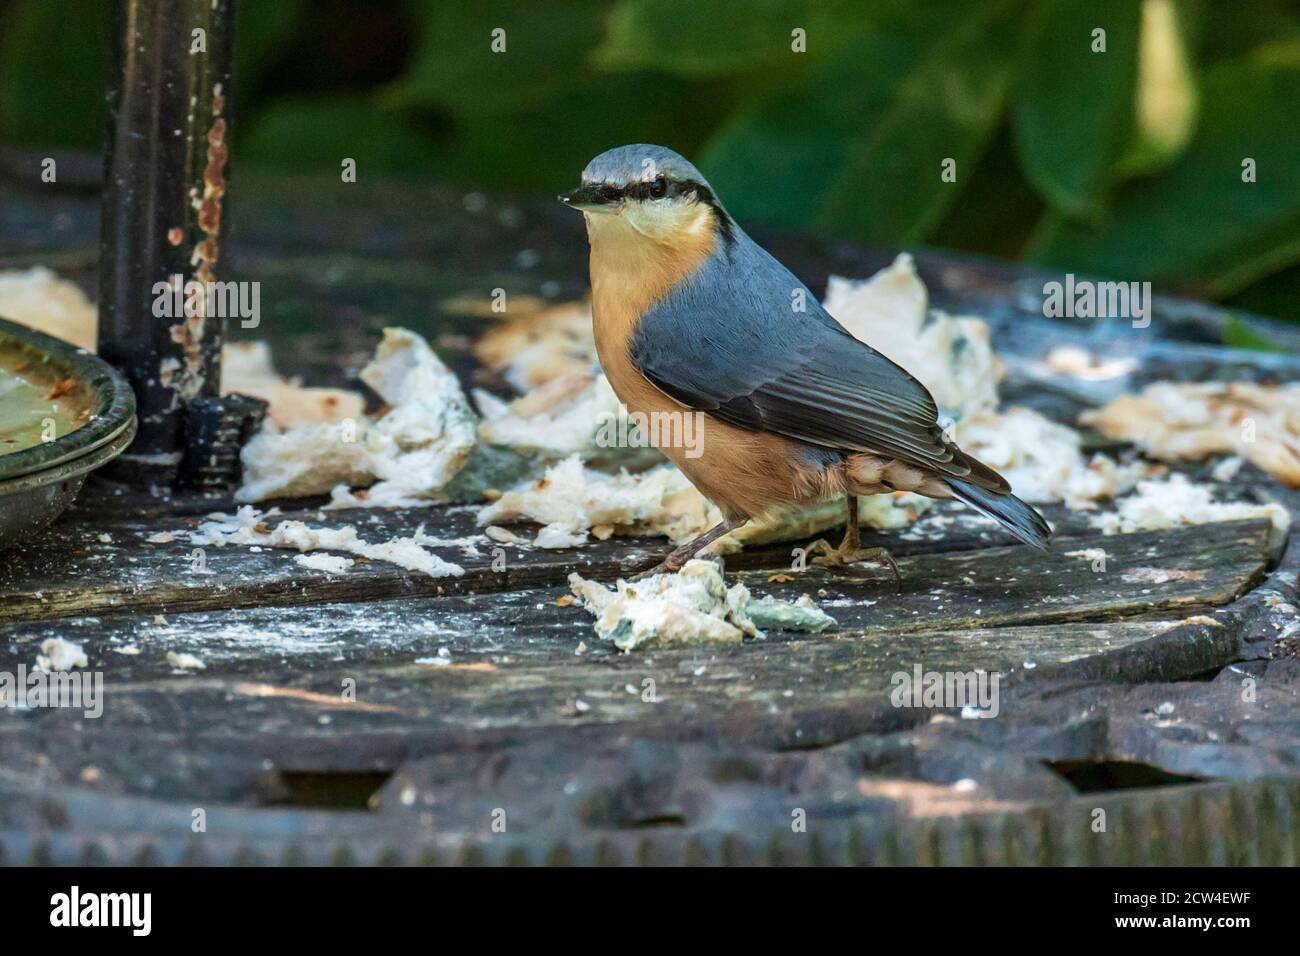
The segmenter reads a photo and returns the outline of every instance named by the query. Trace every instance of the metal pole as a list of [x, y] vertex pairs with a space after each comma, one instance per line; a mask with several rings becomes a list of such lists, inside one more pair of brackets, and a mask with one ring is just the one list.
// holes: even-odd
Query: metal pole
[[[116, 474], [138, 484], [169, 485], [186, 470], [186, 424], [194, 407], [222, 410], [219, 396], [222, 317], [213, 313], [210, 296], [196, 292], [215, 280], [222, 247], [222, 203], [225, 196], [234, 0], [118, 0], [114, 43], [117, 57], [109, 88], [110, 130], [101, 240], [99, 354], [125, 372], [137, 395], [139, 436], [119, 461]], [[211, 453], [194, 443], [187, 454], [207, 462]]]

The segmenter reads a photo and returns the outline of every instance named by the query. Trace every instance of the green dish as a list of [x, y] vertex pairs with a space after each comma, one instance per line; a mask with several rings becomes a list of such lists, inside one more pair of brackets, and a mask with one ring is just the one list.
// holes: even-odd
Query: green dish
[[124, 377], [101, 359], [81, 349], [25, 327], [0, 319], [0, 548], [7, 547], [51, 521], [71, 503], [87, 474], [123, 452], [134, 436], [136, 428], [134, 396]]

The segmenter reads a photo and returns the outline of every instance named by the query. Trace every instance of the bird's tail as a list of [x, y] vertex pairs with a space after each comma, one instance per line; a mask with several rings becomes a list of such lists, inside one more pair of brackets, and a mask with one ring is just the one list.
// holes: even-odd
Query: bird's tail
[[946, 483], [958, 499], [985, 515], [994, 519], [1019, 540], [1041, 550], [1047, 550], [1052, 530], [1038, 512], [1012, 494], [994, 492], [955, 478], [944, 478]]

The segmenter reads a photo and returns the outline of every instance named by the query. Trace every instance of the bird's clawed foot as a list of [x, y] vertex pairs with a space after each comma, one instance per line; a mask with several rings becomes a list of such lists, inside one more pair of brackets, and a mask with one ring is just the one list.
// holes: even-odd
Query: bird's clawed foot
[[671, 555], [659, 564], [649, 569], [637, 573], [630, 580], [634, 582], [639, 581], [661, 574], [675, 573], [680, 570], [682, 562], [674, 562]]
[[664, 561], [650, 569], [638, 573], [629, 580], [636, 582], [660, 574], [676, 574], [686, 562], [694, 558], [701, 557], [711, 560], [725, 573], [725, 568], [721, 556], [699, 555], [692, 553], [680, 554], [675, 550]]
[[861, 548], [847, 537], [837, 549], [833, 547], [826, 541], [821, 538], [808, 547], [808, 555], [817, 554], [812, 560], [812, 564], [824, 567], [842, 567], [866, 561], [886, 565], [890, 570], [895, 580], [897, 590], [901, 593], [902, 587], [901, 573], [896, 562], [890, 553], [883, 547]]

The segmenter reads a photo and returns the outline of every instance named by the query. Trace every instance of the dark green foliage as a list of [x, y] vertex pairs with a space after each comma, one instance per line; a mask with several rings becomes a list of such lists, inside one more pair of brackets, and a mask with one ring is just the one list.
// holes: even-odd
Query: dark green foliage
[[[1300, 319], [1300, 8], [1286, 0], [547, 0], [372, 0], [245, 0], [240, 8], [234, 137], [236, 162], [291, 170], [338, 169], [343, 157], [356, 159], [359, 172], [430, 176], [470, 187], [554, 191], [569, 187], [591, 155], [622, 142], [663, 142], [695, 160], [739, 219], [890, 245], [926, 242], [1124, 279], [1149, 279], [1168, 290], [1218, 298]], [[109, 38], [108, 0], [13, 0], [0, 15], [0, 141], [32, 146], [97, 148], [104, 129], [102, 90]], [[1246, 159], [1254, 160], [1255, 182], [1242, 181]], [[497, 28], [504, 31], [505, 53], [491, 46]]]

